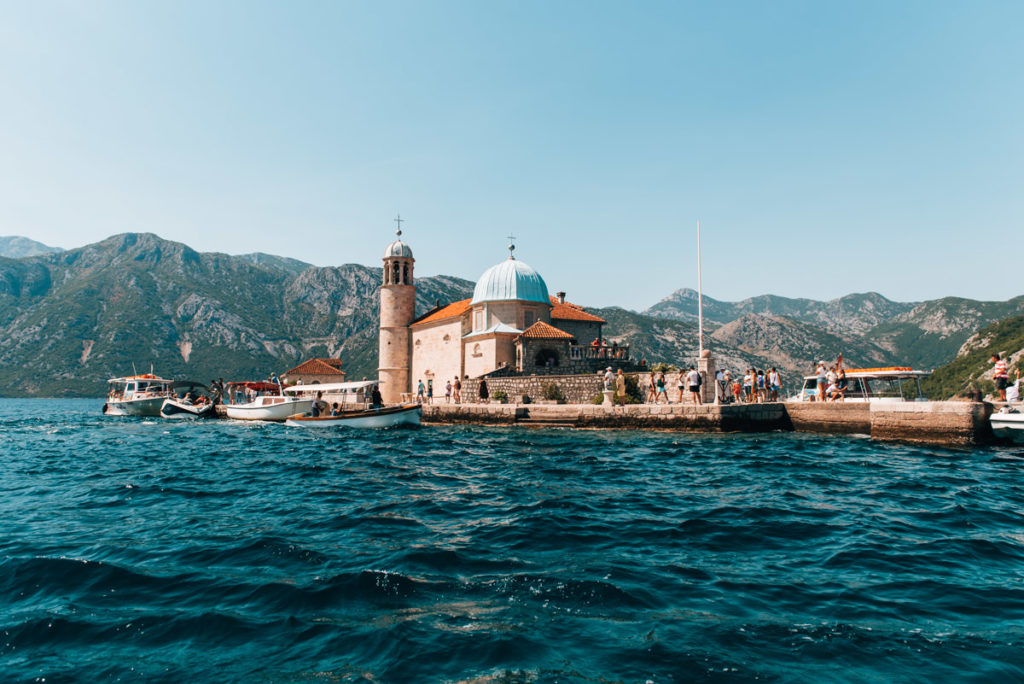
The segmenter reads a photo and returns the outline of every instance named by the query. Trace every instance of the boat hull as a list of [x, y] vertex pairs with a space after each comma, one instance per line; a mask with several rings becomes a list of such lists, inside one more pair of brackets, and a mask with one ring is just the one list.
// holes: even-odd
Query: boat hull
[[995, 436], [1000, 439], [1008, 440], [1017, 444], [1024, 444], [1024, 413], [994, 413], [990, 419], [992, 429]]
[[162, 406], [166, 397], [159, 396], [139, 399], [119, 400], [108, 400], [103, 409], [104, 415], [121, 416], [159, 417]]
[[215, 412], [213, 404], [208, 403], [198, 406], [170, 399], [166, 399], [163, 403], [160, 410], [160, 415], [165, 418], [178, 419], [190, 419], [210, 417], [214, 416]]
[[413, 404], [394, 407], [353, 412], [337, 416], [327, 416], [313, 417], [298, 415], [292, 416], [286, 421], [286, 425], [297, 427], [312, 428], [335, 428], [342, 427], [365, 428], [381, 428], [402, 425], [419, 425], [421, 421], [422, 406], [418, 404]]
[[310, 411], [315, 399], [297, 399], [290, 397], [282, 397], [283, 401], [272, 403], [258, 401], [247, 404], [224, 405], [226, 416], [231, 419], [242, 420], [269, 421], [283, 422], [293, 415]]

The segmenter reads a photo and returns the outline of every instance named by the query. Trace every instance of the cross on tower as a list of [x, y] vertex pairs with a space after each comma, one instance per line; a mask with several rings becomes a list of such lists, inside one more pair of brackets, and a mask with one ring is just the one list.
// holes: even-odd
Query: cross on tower
[[401, 224], [403, 221], [399, 213], [394, 220], [397, 223], [398, 227], [396, 233], [399, 237], [400, 236], [402, 235]]
[[515, 249], [514, 240], [516, 239], [515, 236], [510, 234], [511, 235], [507, 236], [510, 241], [508, 248], [510, 252], [509, 258], [514, 258], [513, 253]]

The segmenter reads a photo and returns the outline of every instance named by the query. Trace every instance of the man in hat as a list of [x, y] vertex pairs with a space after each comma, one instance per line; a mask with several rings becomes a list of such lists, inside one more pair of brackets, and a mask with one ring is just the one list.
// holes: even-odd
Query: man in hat
[[604, 382], [604, 388], [606, 391], [611, 390], [614, 388], [615, 377], [612, 371], [612, 367], [607, 367], [603, 378]]

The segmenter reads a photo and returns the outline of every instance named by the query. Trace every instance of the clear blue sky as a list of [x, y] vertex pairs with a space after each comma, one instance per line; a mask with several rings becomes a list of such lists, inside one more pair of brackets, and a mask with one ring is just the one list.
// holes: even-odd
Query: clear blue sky
[[705, 294], [729, 301], [767, 292], [823, 299], [870, 289], [902, 301], [953, 295], [1000, 300], [1024, 292], [1019, 273], [1024, 250], [1024, 2], [578, 2], [470, 0], [463, 2], [149, 2], [7, 2], [0, 31], [0, 235], [21, 235], [69, 249], [125, 231], [149, 231], [205, 251], [275, 253], [326, 266], [352, 262], [377, 266], [401, 211], [421, 276], [442, 273], [471, 279], [505, 256], [506, 234], [518, 236], [517, 255], [578, 303], [644, 309], [679, 287], [696, 287], [695, 225], [702, 220]]

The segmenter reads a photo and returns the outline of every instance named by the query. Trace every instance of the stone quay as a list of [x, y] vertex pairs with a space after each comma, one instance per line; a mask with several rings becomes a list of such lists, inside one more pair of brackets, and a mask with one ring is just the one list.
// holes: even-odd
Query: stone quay
[[808, 403], [786, 402], [720, 405], [716, 404], [630, 404], [611, 408], [590, 404], [529, 403], [523, 404], [439, 403], [436, 398], [433, 404], [424, 406], [423, 419], [424, 424], [464, 424], [605, 429], [654, 429], [685, 432], [732, 433], [787, 431], [832, 434], [861, 434], [875, 439], [961, 446], [990, 444], [995, 441], [989, 421], [993, 408], [991, 404], [976, 402]]

